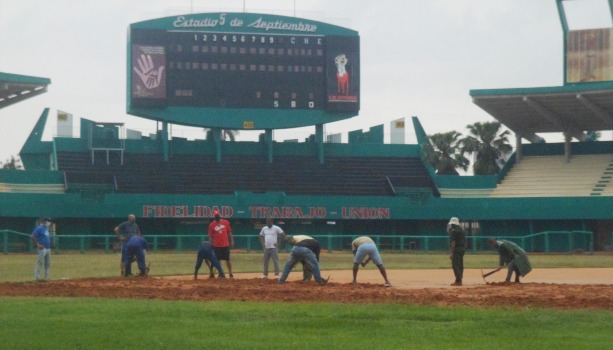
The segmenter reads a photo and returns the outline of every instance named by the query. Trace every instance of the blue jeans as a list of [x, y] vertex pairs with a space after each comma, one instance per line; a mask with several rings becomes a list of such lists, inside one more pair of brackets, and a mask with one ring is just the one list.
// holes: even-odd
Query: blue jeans
[[34, 276], [35, 280], [39, 280], [41, 271], [44, 267], [45, 280], [49, 278], [50, 256], [51, 249], [47, 248], [37, 249], [37, 258], [35, 267]]
[[309, 249], [305, 247], [294, 246], [291, 251], [279, 281], [280, 284], [284, 283], [287, 279], [289, 274], [294, 267], [297, 263], [303, 261], [304, 263], [312, 272], [315, 278], [315, 281], [320, 285], [322, 281], [320, 273], [319, 264], [314, 253]]

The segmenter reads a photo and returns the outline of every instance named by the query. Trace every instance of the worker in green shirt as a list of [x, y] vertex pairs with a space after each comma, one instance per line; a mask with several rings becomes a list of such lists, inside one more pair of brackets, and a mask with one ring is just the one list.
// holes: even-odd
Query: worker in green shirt
[[458, 217], [452, 217], [447, 226], [447, 231], [450, 237], [450, 259], [452, 264], [452, 268], [455, 276], [455, 282], [450, 285], [454, 286], [462, 286], [463, 272], [464, 269], [463, 262], [466, 246], [466, 236], [464, 231], [461, 227]]
[[520, 276], [523, 277], [529, 273], [532, 269], [530, 262], [526, 253], [523, 249], [513, 242], [505, 240], [497, 240], [494, 238], [489, 238], [488, 242], [490, 246], [496, 249], [499, 255], [499, 269], [506, 265], [508, 267], [508, 271], [505, 283], [509, 284], [514, 271], [515, 273], [515, 282], [520, 283]]

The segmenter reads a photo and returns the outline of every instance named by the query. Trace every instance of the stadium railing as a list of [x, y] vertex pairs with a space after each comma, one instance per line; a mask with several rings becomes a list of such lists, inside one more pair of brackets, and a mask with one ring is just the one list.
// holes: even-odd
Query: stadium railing
[[[569, 253], [586, 252], [593, 253], [593, 233], [589, 231], [546, 231], [524, 236], [506, 236], [496, 235], [496, 239], [504, 239], [512, 241], [524, 248], [528, 253]], [[449, 237], [438, 235], [371, 235], [373, 239], [381, 251], [392, 252], [423, 252], [423, 253], [448, 251]], [[58, 235], [52, 235], [53, 243], [52, 249], [56, 252], [69, 251], [110, 253], [119, 251], [119, 243], [115, 235]], [[203, 235], [164, 235], [149, 234], [145, 236], [153, 252], [173, 250], [177, 252], [196, 251], [201, 241], [208, 238]], [[4, 254], [33, 252], [34, 248], [29, 234], [10, 230], [0, 230], [0, 249]], [[350, 251], [352, 240], [362, 235], [310, 235], [321, 243], [322, 249], [329, 251]], [[247, 251], [260, 250], [259, 235], [234, 235], [235, 249]], [[468, 236], [468, 253], [493, 252], [487, 242], [488, 235]], [[283, 242], [281, 246], [281, 251], [289, 251], [291, 247]]]

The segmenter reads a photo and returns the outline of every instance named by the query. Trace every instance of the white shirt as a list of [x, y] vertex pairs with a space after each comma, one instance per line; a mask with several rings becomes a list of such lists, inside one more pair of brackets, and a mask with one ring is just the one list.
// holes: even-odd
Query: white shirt
[[261, 231], [259, 235], [264, 237], [264, 244], [266, 249], [273, 248], [275, 248], [275, 244], [277, 243], [277, 239], [278, 235], [284, 234], [281, 228], [275, 225], [270, 226], [272, 227], [264, 226]]

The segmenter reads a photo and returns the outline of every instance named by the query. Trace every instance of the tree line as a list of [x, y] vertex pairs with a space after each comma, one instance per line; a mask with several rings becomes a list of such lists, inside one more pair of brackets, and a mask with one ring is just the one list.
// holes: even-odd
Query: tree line
[[452, 131], [428, 135], [430, 142], [422, 145], [426, 159], [435, 169], [437, 175], [459, 175], [458, 168], [467, 171], [472, 161], [465, 155], [474, 155], [474, 162], [472, 168], [474, 175], [490, 175], [497, 174], [505, 162], [504, 156], [514, 150], [509, 143], [510, 130], [503, 130], [500, 122], [494, 121], [492, 122], [478, 122], [466, 126], [470, 135], [465, 136], [457, 131]]

